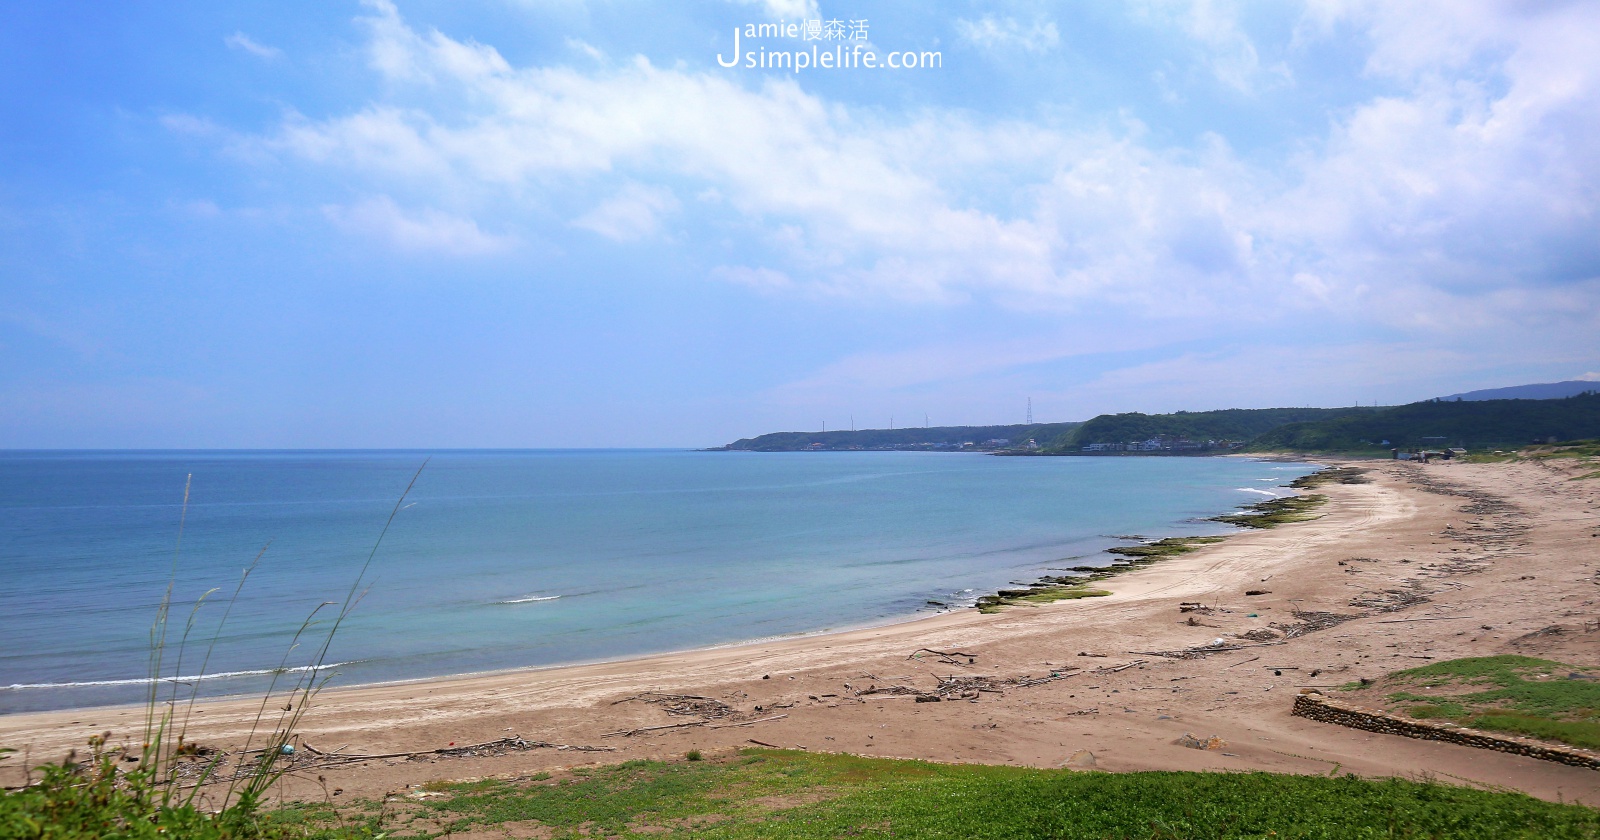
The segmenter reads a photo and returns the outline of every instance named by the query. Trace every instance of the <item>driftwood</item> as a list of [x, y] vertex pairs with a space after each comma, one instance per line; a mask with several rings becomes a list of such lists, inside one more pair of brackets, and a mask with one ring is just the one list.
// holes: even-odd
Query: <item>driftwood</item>
[[1451, 616], [1449, 617], [1428, 617], [1378, 621], [1373, 623], [1401, 623], [1444, 620], [1455, 620], [1470, 619], [1474, 616]]
[[[928, 653], [940, 657], [940, 661], [946, 664], [974, 664], [977, 654], [958, 651], [941, 651], [929, 648], [920, 648], [908, 655], [907, 659], [920, 660], [923, 653]], [[963, 663], [957, 658], [964, 658], [968, 661]]]
[[617, 700], [610, 705], [616, 705], [636, 700], [662, 706], [667, 713], [680, 716], [695, 715], [710, 718], [720, 718], [734, 713], [734, 709], [723, 701], [701, 695], [672, 694], [650, 691]]
[[614, 737], [619, 736], [626, 737], [641, 734], [666, 730], [705, 726], [709, 729], [718, 729], [748, 726], [784, 718], [789, 716], [786, 713], [749, 721], [715, 725], [711, 725], [711, 719], [672, 724], [644, 727], [628, 730], [623, 730], [604, 734], [600, 737]]
[[1171, 651], [1128, 651], [1136, 655], [1156, 656], [1175, 659], [1189, 659], [1200, 658], [1216, 653], [1234, 651], [1258, 647], [1282, 645], [1284, 641], [1276, 641], [1244, 645], [1204, 646]]

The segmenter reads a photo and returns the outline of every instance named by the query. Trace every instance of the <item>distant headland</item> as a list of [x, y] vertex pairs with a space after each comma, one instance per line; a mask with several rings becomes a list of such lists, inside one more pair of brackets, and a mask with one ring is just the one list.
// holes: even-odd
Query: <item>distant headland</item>
[[1123, 413], [1099, 415], [1087, 421], [985, 426], [953, 426], [806, 432], [777, 432], [739, 440], [715, 449], [725, 451], [782, 452], [815, 451], [960, 451], [1010, 455], [1197, 455], [1239, 452], [1295, 452], [1382, 456], [1393, 452], [1432, 449], [1489, 450], [1600, 437], [1600, 392], [1592, 390], [1555, 399], [1438, 399], [1388, 407], [1232, 409], [1164, 414]]

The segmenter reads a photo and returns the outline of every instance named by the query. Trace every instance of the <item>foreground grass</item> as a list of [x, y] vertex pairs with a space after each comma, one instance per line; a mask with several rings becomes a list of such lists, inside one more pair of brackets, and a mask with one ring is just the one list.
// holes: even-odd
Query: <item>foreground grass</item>
[[160, 789], [137, 777], [118, 776], [104, 766], [52, 766], [41, 768], [36, 784], [18, 791], [0, 791], [0, 838], [11, 840], [149, 840], [179, 838], [186, 840], [354, 840], [378, 837], [375, 820], [349, 820], [330, 812], [322, 819], [310, 823], [294, 812], [275, 812], [258, 809], [253, 800], [237, 801], [221, 812], [212, 812], [182, 799], [164, 803]]
[[1463, 726], [1554, 741], [1588, 749], [1600, 749], [1600, 674], [1596, 670], [1532, 657], [1505, 655], [1452, 660], [1394, 673], [1377, 684], [1391, 705], [1418, 719], [1446, 719]]
[[472, 831], [516, 830], [517, 836], [582, 837], [809, 838], [864, 837], [967, 838], [1380, 838], [1600, 838], [1600, 813], [1582, 806], [1551, 804], [1518, 794], [1496, 793], [1410, 781], [1275, 775], [1162, 772], [1115, 774], [976, 765], [949, 765], [772, 750], [754, 750], [718, 760], [670, 763], [635, 761], [556, 780], [473, 783], [444, 787], [450, 798], [421, 803], [389, 825], [393, 837], [440, 837]]

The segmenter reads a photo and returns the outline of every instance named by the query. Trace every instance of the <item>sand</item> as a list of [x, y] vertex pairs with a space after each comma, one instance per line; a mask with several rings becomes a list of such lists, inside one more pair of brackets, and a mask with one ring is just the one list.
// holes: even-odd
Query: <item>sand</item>
[[[983, 614], [966, 610], [885, 627], [608, 663], [388, 685], [328, 689], [318, 696], [299, 728], [304, 744], [372, 755], [484, 742], [511, 735], [550, 743], [612, 748], [608, 752], [538, 749], [487, 757], [374, 760], [290, 778], [287, 796], [324, 797], [317, 773], [344, 797], [379, 796], [433, 780], [510, 776], [588, 764], [734, 750], [751, 744], [932, 760], [1060, 767], [1087, 749], [1097, 770], [1217, 770], [1411, 777], [1528, 793], [1541, 798], [1600, 804], [1600, 772], [1457, 746], [1358, 731], [1289, 716], [1294, 695], [1304, 686], [1333, 686], [1453, 657], [1516, 653], [1600, 665], [1600, 480], [1574, 480], [1580, 465], [1555, 461], [1496, 464], [1364, 462], [1371, 483], [1323, 487], [1330, 500], [1316, 520], [1243, 535], [1108, 581], [1112, 596]], [[0, 717], [0, 745], [26, 749], [33, 761], [59, 758], [91, 734], [109, 728], [114, 742], [136, 737], [143, 710], [125, 707]], [[935, 703], [862, 690], [898, 684], [932, 691], [939, 676], [1040, 677], [1071, 673], [1048, 683]], [[1226, 639], [1230, 646], [1255, 644], [1239, 634], [1298, 622], [1294, 610], [1365, 616], [1266, 645], [1182, 660], [1153, 655]], [[222, 748], [242, 743], [259, 700], [202, 702], [190, 728], [193, 741]], [[696, 720], [631, 697], [647, 690], [716, 698], [735, 712], [709, 725], [607, 737], [608, 733]], [[1185, 733], [1226, 742], [1220, 750], [1197, 751], [1174, 743]], [[908, 656], [921, 648], [970, 653], [951, 662], [932, 655]], [[17, 784], [19, 760], [0, 765], [0, 782]], [[1426, 599], [1392, 611], [1396, 591]], [[1180, 612], [1184, 602], [1203, 602], [1211, 612]]]

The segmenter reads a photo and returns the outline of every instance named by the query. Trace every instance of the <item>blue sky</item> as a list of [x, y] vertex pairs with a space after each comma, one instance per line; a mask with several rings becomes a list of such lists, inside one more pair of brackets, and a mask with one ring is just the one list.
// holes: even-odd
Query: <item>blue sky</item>
[[[1022, 422], [1029, 397], [1037, 420], [1081, 420], [1102, 412], [1402, 402], [1482, 387], [1600, 375], [1600, 3], [1151, 0], [1067, 3], [548, 0], [88, 3], [23, 1], [0, 10], [0, 447], [266, 447], [707, 446], [766, 431], [888, 425]], [[938, 53], [938, 66], [918, 69], [721, 67], [745, 25], [812, 20], [866, 21], [863, 51]], [[743, 38], [740, 49], [807, 50], [821, 41]]]

